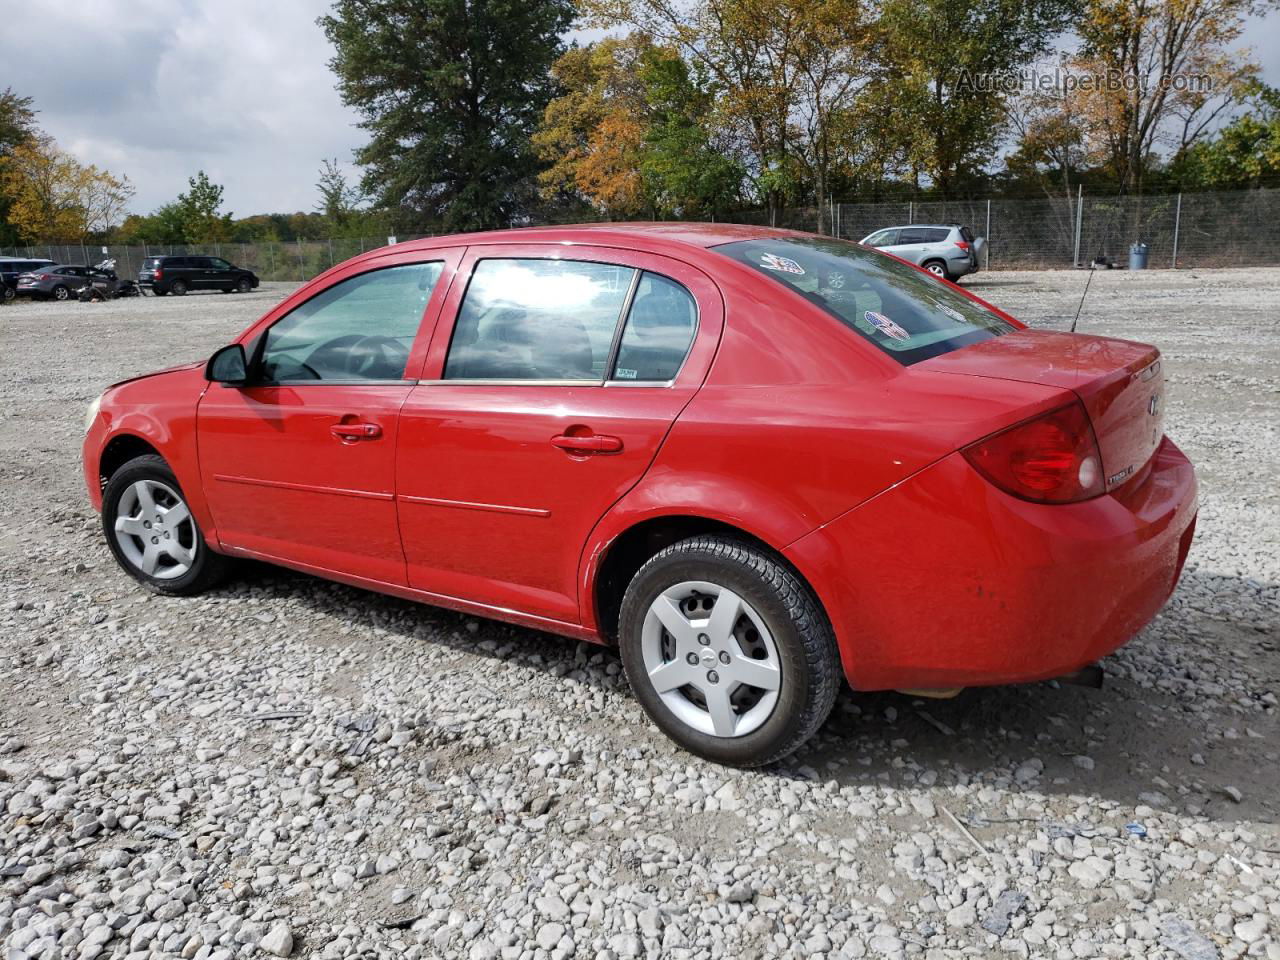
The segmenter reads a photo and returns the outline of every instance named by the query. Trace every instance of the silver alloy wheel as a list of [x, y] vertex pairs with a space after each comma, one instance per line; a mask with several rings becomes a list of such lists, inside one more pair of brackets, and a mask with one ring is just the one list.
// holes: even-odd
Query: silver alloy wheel
[[161, 481], [145, 479], [129, 485], [120, 495], [114, 528], [116, 541], [124, 557], [141, 572], [156, 579], [169, 580], [179, 578], [188, 572], [195, 560], [198, 546], [194, 521], [187, 506], [176, 491]]
[[64, 301], [68, 299], [70, 294], [66, 287], [59, 285], [54, 287], [53, 292], [54, 299], [60, 301]]
[[944, 267], [940, 263], [932, 262], [925, 269], [936, 276], [943, 277], [945, 278], [946, 272]]
[[641, 645], [645, 671], [664, 705], [682, 722], [704, 734], [728, 738], [745, 736], [763, 726], [778, 702], [782, 679], [780, 658], [775, 641], [760, 615], [747, 601], [726, 588], [709, 582], [687, 581], [669, 587], [656, 597], [646, 614], [642, 630]]

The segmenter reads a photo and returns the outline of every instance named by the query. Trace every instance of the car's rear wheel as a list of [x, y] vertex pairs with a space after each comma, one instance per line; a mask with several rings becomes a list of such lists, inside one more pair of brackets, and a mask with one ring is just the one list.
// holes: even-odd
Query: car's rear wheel
[[62, 284], [58, 284], [53, 287], [51, 291], [52, 298], [57, 301], [64, 301], [68, 300], [70, 296], [70, 292], [68, 288]]
[[17, 291], [6, 284], [0, 284], [0, 301], [9, 302], [15, 299], [17, 295]]
[[102, 519], [105, 534], [113, 556], [125, 571], [155, 592], [171, 595], [191, 595], [215, 586], [226, 574], [230, 561], [209, 549], [173, 472], [161, 457], [151, 454], [130, 460], [112, 475], [104, 491]]
[[626, 591], [620, 614], [619, 642], [626, 673], [642, 707], [667, 735], [691, 752], [717, 762], [738, 766], [759, 766], [786, 757], [811, 737], [829, 715], [841, 682], [839, 658], [831, 628], [811, 592], [780, 559], [746, 542], [720, 536], [703, 536], [681, 541], [660, 551], [639, 570]]
[[949, 272], [944, 262], [940, 260], [930, 260], [923, 264], [924, 269], [934, 275], [947, 280], [951, 279]]
[[184, 296], [188, 291], [188, 286], [186, 282], [182, 280], [176, 280], [171, 285], [169, 289], [175, 296]]
[[237, 282], [235, 286], [236, 293], [247, 293], [251, 291], [252, 287], [251, 281], [247, 277], [242, 277]]

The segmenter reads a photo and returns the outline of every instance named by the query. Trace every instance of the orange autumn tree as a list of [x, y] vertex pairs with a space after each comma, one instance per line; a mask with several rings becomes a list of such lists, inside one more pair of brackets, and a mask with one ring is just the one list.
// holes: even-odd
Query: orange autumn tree
[[1123, 190], [1141, 193], [1144, 177], [1161, 150], [1176, 158], [1214, 129], [1218, 120], [1239, 104], [1259, 71], [1258, 65], [1243, 52], [1232, 49], [1242, 32], [1246, 18], [1280, 6], [1277, 0], [1088, 0], [1079, 33], [1082, 44], [1080, 56], [1069, 64], [1076, 74], [1099, 78], [1103, 82], [1070, 92], [1070, 111], [1077, 116], [1088, 150], [1098, 153]]
[[648, 212], [652, 205], [646, 193], [640, 167], [645, 137], [645, 97], [641, 79], [641, 58], [652, 46], [644, 37], [634, 35], [623, 38], [610, 38], [566, 52], [553, 66], [552, 75], [565, 92], [549, 104], [532, 142], [539, 156], [548, 165], [538, 178], [544, 194], [581, 194], [605, 216], [623, 218]]
[[120, 179], [93, 165], [82, 165], [47, 136], [37, 135], [29, 138], [13, 148], [0, 162], [0, 190], [10, 199], [7, 220], [25, 242], [58, 241], [83, 241], [91, 235], [104, 232], [117, 223], [134, 191], [127, 178]]

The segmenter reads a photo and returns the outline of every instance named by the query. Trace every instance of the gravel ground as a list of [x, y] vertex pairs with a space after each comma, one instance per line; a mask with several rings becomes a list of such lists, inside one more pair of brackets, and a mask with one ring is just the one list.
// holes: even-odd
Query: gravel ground
[[[1199, 533], [1180, 587], [1166, 611], [1136, 640], [1109, 660], [1103, 691], [1046, 684], [966, 692], [951, 702], [846, 692], [820, 736], [784, 766], [754, 773], [722, 769], [678, 751], [650, 726], [629, 693], [614, 652], [259, 567], [207, 597], [177, 601], [149, 595], [113, 567], [81, 485], [78, 460], [83, 405], [111, 381], [209, 353], [290, 289], [276, 284], [247, 295], [0, 308], [0, 957], [355, 957], [1019, 957], [1280, 958], [1280, 726], [1277, 722], [1280, 585], [1280, 270], [1096, 275], [1079, 328], [1160, 343], [1171, 379], [1169, 431], [1198, 464], [1203, 486]], [[1052, 272], [978, 275], [966, 285], [1028, 320], [1058, 327], [1070, 323], [1084, 275]]]

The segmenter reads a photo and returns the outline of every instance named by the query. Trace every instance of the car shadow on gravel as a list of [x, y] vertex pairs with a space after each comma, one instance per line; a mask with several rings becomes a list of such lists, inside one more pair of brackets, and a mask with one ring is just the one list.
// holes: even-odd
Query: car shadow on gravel
[[[1214, 643], [1185, 642], [1180, 653], [1186, 675], [1211, 674], [1215, 665], [1196, 661], [1228, 657], [1228, 648], [1247, 655], [1269, 640], [1251, 625], [1219, 621], [1187, 605], [1181, 588], [1175, 602], [1122, 653], [1103, 662], [1112, 674], [1099, 690], [1055, 682], [969, 689], [950, 700], [923, 699], [893, 692], [861, 693], [844, 690], [827, 724], [807, 747], [769, 772], [779, 777], [833, 777], [845, 784], [942, 789], [978, 785], [1055, 795], [1099, 797], [1131, 810], [1139, 805], [1226, 820], [1277, 823], [1277, 801], [1270, 788], [1280, 731], [1275, 711], [1248, 711], [1203, 689], [1169, 692], [1134, 681], [1130, 665], [1161, 653], [1169, 635], [1214, 636]], [[498, 659], [602, 691], [631, 697], [614, 650], [340, 585], [273, 567], [250, 565], [242, 579], [222, 589], [230, 596], [247, 586], [299, 600], [317, 614], [387, 632], [403, 642], [434, 642], [470, 656]], [[1192, 594], [1227, 596], [1248, 586], [1232, 578], [1187, 571], [1186, 581], [1199, 580]], [[632, 744], [636, 735], [662, 739], [655, 727], [642, 732], [618, 729], [619, 746]]]

